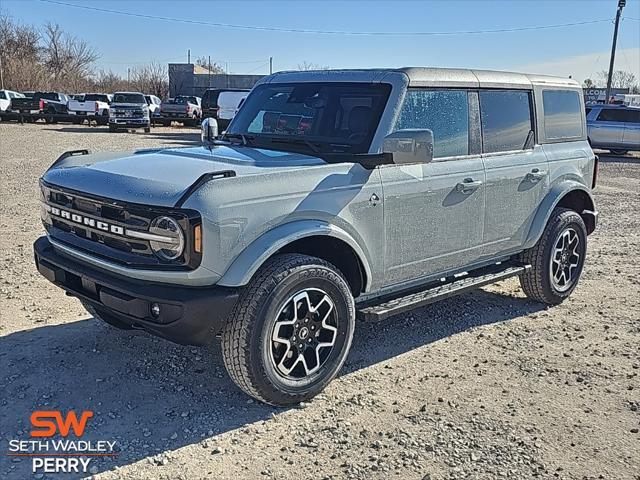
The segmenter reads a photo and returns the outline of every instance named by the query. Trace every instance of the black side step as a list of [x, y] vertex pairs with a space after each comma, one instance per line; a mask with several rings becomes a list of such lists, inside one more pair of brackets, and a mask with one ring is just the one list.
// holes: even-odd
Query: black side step
[[505, 263], [471, 272], [463, 276], [451, 277], [436, 284], [431, 284], [430, 288], [391, 299], [377, 304], [365, 306], [357, 310], [357, 318], [364, 321], [380, 321], [395, 315], [474, 289], [511, 277], [519, 275], [530, 269], [532, 265], [526, 265], [510, 263]]

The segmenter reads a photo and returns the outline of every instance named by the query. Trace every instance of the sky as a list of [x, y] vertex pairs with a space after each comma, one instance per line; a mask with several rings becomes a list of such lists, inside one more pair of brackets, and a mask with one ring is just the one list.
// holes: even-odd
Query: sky
[[[205, 55], [232, 73], [267, 74], [271, 55], [274, 71], [295, 69], [304, 62], [334, 68], [355, 68], [427, 66], [509, 70], [574, 77], [578, 82], [588, 78], [598, 79], [597, 73], [608, 68], [617, 0], [606, 0], [398, 1], [303, 1], [222, 1], [58, 0], [63, 3], [141, 15], [167, 17], [185, 20], [181, 22], [131, 16], [64, 5], [41, 0], [0, 0], [0, 9], [18, 20], [38, 26], [50, 20], [70, 33], [89, 42], [102, 55], [95, 67], [126, 75], [127, 67], [136, 67], [153, 60], [163, 63], [186, 62], [189, 48], [192, 60]], [[620, 27], [616, 68], [631, 71], [640, 79], [640, 0], [627, 0]], [[275, 31], [209, 25], [197, 22], [230, 24], [263, 28], [352, 32], [439, 32], [448, 35], [350, 35]], [[494, 30], [576, 23], [595, 22], [563, 27], [506, 32], [469, 34], [460, 32]]]

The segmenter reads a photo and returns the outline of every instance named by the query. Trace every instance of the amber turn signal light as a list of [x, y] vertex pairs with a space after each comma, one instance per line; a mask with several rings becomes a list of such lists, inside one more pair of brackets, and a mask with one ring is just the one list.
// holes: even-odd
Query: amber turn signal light
[[194, 250], [197, 254], [202, 252], [202, 235], [201, 224], [197, 224], [194, 228]]

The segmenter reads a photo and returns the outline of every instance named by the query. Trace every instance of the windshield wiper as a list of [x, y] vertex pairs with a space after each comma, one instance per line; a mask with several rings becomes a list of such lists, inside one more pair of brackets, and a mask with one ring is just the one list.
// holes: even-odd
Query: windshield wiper
[[247, 146], [250, 141], [255, 137], [239, 133], [226, 133], [222, 136], [222, 140], [233, 139], [240, 139], [241, 141], [243, 146]]
[[320, 147], [319, 149], [317, 144], [313, 143], [307, 139], [301, 138], [286, 137], [282, 138], [276, 137], [267, 137], [273, 143], [296, 144], [298, 145], [303, 144], [305, 145], [315, 153], [317, 154], [321, 153]]

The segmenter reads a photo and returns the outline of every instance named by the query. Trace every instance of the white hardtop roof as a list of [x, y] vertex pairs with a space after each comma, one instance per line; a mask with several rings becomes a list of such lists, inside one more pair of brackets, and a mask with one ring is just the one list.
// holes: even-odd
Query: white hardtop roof
[[530, 89], [534, 85], [544, 85], [561, 86], [573, 88], [581, 88], [578, 82], [572, 79], [552, 76], [500, 71], [448, 68], [418, 67], [405, 67], [396, 69], [358, 69], [303, 71], [291, 71], [279, 72], [264, 78], [258, 83], [271, 82], [321, 81], [356, 81], [381, 82], [391, 76], [402, 74], [408, 78], [409, 86], [423, 87], [516, 88]]

